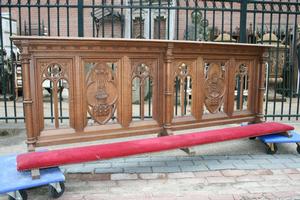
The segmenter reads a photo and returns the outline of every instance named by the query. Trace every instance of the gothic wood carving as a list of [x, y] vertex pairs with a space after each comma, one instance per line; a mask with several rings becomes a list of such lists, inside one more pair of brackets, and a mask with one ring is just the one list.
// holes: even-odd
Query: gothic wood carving
[[88, 73], [86, 83], [86, 87], [87, 103], [88, 107], [87, 109], [93, 120], [100, 124], [104, 124], [108, 122], [114, 113], [116, 109], [116, 104], [118, 97], [117, 89], [116, 85], [111, 68], [104, 62], [96, 63]]
[[204, 83], [204, 90], [205, 98], [204, 102], [206, 107], [210, 113], [214, 113], [218, 112], [222, 105], [224, 101], [224, 97], [226, 89], [225, 79], [224, 75], [225, 73], [223, 69], [222, 70], [222, 66], [215, 63], [211, 63], [208, 67], [207, 72], [206, 79]]

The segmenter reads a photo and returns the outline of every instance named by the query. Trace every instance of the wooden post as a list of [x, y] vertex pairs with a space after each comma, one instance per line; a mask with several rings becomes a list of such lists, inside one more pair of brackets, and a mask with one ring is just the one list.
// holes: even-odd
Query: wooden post
[[36, 142], [36, 138], [34, 134], [33, 125], [33, 121], [32, 104], [33, 104], [30, 86], [30, 55], [29, 53], [27, 44], [23, 44], [22, 48], [21, 59], [22, 68], [23, 80], [23, 96], [24, 100], [23, 100], [26, 124], [27, 142], [28, 147], [28, 151], [34, 151], [34, 146]]
[[165, 89], [164, 93], [165, 97], [165, 109], [164, 116], [165, 114], [164, 121], [164, 133], [161, 135], [172, 135], [171, 124], [172, 126], [173, 110], [173, 78], [172, 69], [173, 55], [172, 51], [173, 51], [174, 44], [172, 43], [168, 43], [165, 62], [165, 81], [166, 79], [165, 85]]
[[265, 84], [265, 79], [266, 63], [269, 56], [268, 52], [264, 52], [260, 60], [258, 72], [259, 73], [258, 75], [259, 79], [258, 84], [259, 84], [258, 91], [258, 102], [257, 106], [256, 123], [264, 122], [265, 121], [264, 118], [263, 104], [264, 100]]

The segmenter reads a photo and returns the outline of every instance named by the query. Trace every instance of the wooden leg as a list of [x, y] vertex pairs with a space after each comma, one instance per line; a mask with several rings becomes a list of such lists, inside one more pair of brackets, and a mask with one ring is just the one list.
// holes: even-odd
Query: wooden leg
[[191, 151], [191, 148], [185, 147], [187, 148], [180, 148], [180, 150], [181, 150], [188, 154], [189, 155], [194, 155], [197, 153], [195, 151]]
[[38, 169], [35, 169], [31, 170], [31, 175], [33, 180], [41, 178], [40, 177], [40, 170]]

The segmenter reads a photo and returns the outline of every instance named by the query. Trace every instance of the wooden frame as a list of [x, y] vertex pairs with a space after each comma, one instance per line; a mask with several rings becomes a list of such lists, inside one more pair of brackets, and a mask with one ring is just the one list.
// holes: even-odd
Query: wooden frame
[[[11, 38], [21, 51], [23, 72], [24, 90], [24, 106], [26, 119], [27, 141], [30, 149], [39, 146], [62, 144], [155, 133], [162, 135], [171, 134], [175, 130], [244, 122], [256, 123], [263, 120], [263, 109], [265, 62], [266, 54], [269, 47], [260, 45], [200, 42], [151, 40], [139, 40], [49, 37], [25, 37], [17, 36]], [[54, 98], [54, 129], [44, 129], [44, 123], [42, 85], [42, 81], [47, 79], [55, 83], [63, 78], [69, 84], [69, 128], [60, 128], [58, 120], [58, 107], [57, 98]], [[145, 77], [151, 77], [152, 97], [152, 119], [132, 120], [132, 81], [135, 76], [143, 81]], [[191, 115], [174, 116], [174, 81], [178, 76], [181, 84], [191, 79]], [[242, 109], [235, 110], [236, 99], [235, 94], [237, 80], [243, 83], [241, 87], [247, 87], [248, 96], [239, 99], [247, 102]], [[91, 126], [87, 120], [88, 112], [95, 124]], [[109, 123], [113, 116], [117, 120], [113, 123]], [[55, 88], [52, 95], [58, 95]], [[187, 80], [186, 76], [191, 76]], [[140, 113], [145, 113], [141, 109]]]

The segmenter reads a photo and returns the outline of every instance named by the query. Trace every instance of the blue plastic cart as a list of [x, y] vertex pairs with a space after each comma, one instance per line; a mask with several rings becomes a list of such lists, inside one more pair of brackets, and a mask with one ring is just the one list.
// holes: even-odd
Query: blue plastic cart
[[42, 186], [48, 185], [50, 197], [54, 198], [58, 198], [64, 193], [65, 187], [64, 185], [65, 177], [64, 175], [58, 167], [49, 168], [40, 170], [40, 178], [33, 180], [31, 176], [31, 172], [29, 171], [22, 172], [18, 172], [16, 168], [16, 155], [11, 155], [7, 156], [0, 157], [0, 194], [7, 194], [9, 200], [26, 200], [27, 196], [26, 189]]
[[277, 152], [278, 148], [276, 144], [281, 143], [295, 143], [297, 146], [297, 151], [300, 155], [300, 134], [299, 134], [295, 131], [291, 131], [290, 134], [291, 135], [290, 137], [283, 135], [279, 134], [275, 134], [263, 136], [258, 137], [266, 146], [267, 147], [266, 152], [269, 154], [274, 154]]

